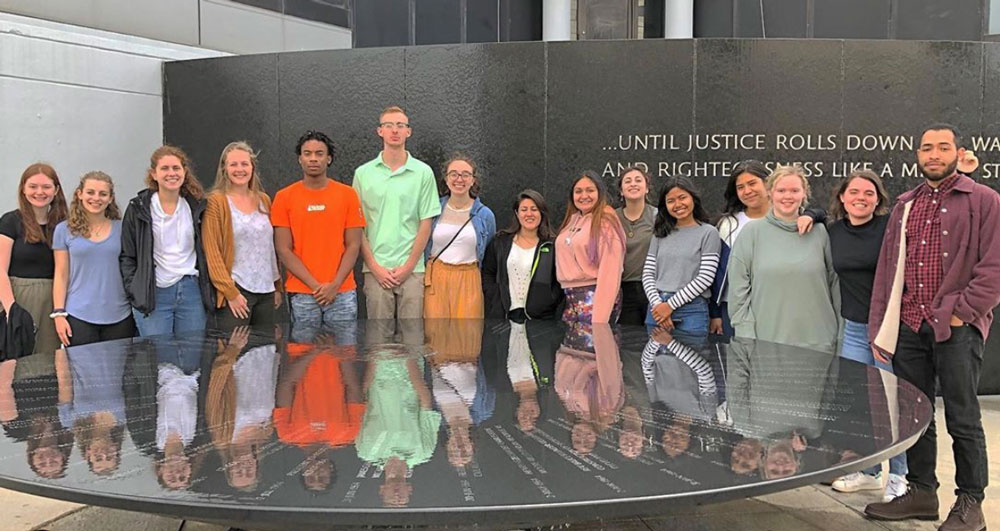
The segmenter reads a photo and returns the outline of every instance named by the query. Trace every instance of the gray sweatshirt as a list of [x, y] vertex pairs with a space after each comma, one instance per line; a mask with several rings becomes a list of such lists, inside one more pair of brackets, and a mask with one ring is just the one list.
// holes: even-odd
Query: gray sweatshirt
[[765, 218], [752, 221], [743, 229], [732, 250], [728, 268], [729, 285], [728, 290], [729, 312], [736, 336], [804, 347], [825, 352], [836, 352], [840, 327], [840, 295], [838, 278], [833, 267], [830, 243], [826, 229], [822, 224], [815, 225], [812, 231], [804, 235], [798, 235], [796, 223], [780, 221], [770, 211]]

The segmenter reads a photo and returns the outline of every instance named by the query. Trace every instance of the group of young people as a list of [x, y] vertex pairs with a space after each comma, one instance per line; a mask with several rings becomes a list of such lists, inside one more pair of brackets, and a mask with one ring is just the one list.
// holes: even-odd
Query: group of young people
[[[856, 170], [837, 188], [828, 211], [806, 208], [811, 188], [803, 170], [796, 166], [768, 167], [752, 159], [735, 165], [725, 189], [725, 212], [712, 221], [694, 184], [685, 177], [669, 177], [653, 197], [652, 178], [640, 167], [627, 168], [617, 180], [622, 203], [616, 210], [604, 180], [589, 170], [574, 176], [563, 220], [554, 227], [543, 195], [528, 188], [514, 198], [512, 225], [497, 232], [495, 214], [480, 200], [479, 168], [468, 155], [451, 156], [436, 181], [433, 170], [404, 149], [412, 129], [403, 109], [389, 106], [380, 115], [376, 130], [384, 145], [378, 156], [356, 169], [351, 187], [327, 176], [337, 152], [324, 132], [306, 131], [295, 147], [303, 178], [277, 192], [272, 201], [263, 190], [256, 153], [246, 142], [232, 142], [222, 151], [212, 189], [206, 195], [183, 150], [166, 145], [153, 152], [143, 189], [120, 215], [111, 178], [98, 170], [83, 175], [68, 205], [53, 167], [34, 163], [23, 172], [18, 191], [19, 208], [0, 217], [0, 286], [0, 301], [9, 320], [26, 313], [35, 324], [36, 353], [117, 338], [186, 332], [207, 327], [270, 326], [286, 296], [295, 325], [317, 328], [358, 318], [358, 298], [353, 269], [361, 254], [368, 319], [464, 318], [561, 319], [568, 322], [640, 324], [695, 335], [721, 333], [825, 351], [892, 370], [931, 396], [939, 379], [957, 452], [960, 518], [982, 522], [980, 506], [986, 481], [985, 446], [975, 389], [993, 308], [1000, 300], [1000, 200], [995, 192], [964, 175], [975, 169], [954, 126], [934, 124], [922, 132], [917, 157], [925, 182], [899, 198], [890, 217], [888, 196], [876, 173]], [[890, 519], [937, 516], [933, 425], [910, 451], [909, 490], [903, 456], [892, 461], [885, 503], [868, 506], [870, 517]], [[846, 491], [881, 487], [872, 470], [839, 479], [833, 487]]]

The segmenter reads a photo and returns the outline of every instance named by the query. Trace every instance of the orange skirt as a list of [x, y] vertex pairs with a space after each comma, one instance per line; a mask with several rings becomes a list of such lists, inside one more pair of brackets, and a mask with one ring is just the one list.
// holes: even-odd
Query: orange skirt
[[480, 270], [476, 263], [456, 265], [435, 261], [429, 271], [430, 278], [425, 282], [424, 305], [424, 319], [445, 318], [459, 318], [480, 319], [484, 318], [484, 303]]

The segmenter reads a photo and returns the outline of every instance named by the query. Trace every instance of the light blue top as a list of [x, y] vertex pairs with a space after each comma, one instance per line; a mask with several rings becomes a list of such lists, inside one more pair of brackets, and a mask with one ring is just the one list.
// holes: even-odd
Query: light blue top
[[92, 324], [104, 325], [117, 323], [131, 315], [131, 308], [125, 294], [119, 266], [119, 256], [121, 248], [121, 220], [114, 220], [109, 235], [101, 242], [94, 242], [80, 235], [75, 235], [70, 232], [66, 221], [59, 223], [54, 230], [52, 248], [56, 251], [63, 250], [69, 252], [69, 283], [66, 296], [66, 311], [73, 317]]

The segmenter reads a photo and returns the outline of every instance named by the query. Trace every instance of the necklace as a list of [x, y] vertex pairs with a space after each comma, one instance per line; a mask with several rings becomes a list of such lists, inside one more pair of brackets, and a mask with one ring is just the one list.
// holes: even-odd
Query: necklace
[[446, 203], [446, 208], [454, 212], [460, 213], [469, 212], [470, 212], [473, 205], [471, 203], [468, 207], [464, 208], [457, 208], [453, 207], [450, 203]]
[[110, 227], [111, 223], [107, 222], [99, 226], [91, 226], [91, 233], [92, 237], [96, 238], [100, 238], [104, 232], [106, 228]]
[[622, 217], [628, 222], [628, 226], [627, 237], [632, 239], [635, 235], [635, 227], [638, 222], [642, 219], [644, 213], [645, 205], [643, 210], [635, 220], [630, 219], [626, 213], [624, 207], [622, 210]]
[[625, 216], [626, 221], [628, 222], [629, 228], [627, 233], [627, 237], [632, 239], [635, 235], [635, 224], [636, 224], [638, 220], [634, 221], [629, 219]]

